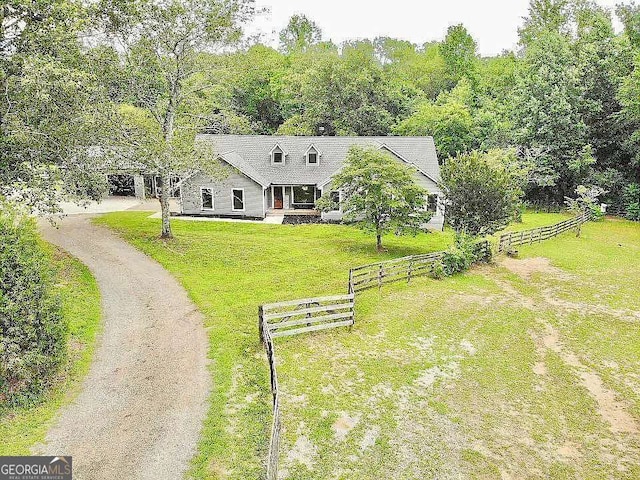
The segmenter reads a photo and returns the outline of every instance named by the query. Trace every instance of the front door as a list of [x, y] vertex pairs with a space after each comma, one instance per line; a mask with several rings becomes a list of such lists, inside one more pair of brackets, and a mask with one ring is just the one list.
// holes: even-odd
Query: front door
[[274, 188], [273, 186], [274, 204], [274, 208], [277, 209], [283, 209], [283, 188], [285, 187], [279, 186], [275, 186]]

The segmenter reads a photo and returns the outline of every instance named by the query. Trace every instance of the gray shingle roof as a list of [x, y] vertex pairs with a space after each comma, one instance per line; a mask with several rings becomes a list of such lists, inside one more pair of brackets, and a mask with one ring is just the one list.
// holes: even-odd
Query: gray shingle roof
[[[271, 184], [281, 185], [300, 184], [322, 184], [327, 182], [343, 165], [349, 149], [353, 145], [380, 147], [385, 146], [402, 159], [413, 165], [420, 171], [435, 181], [439, 180], [439, 169], [433, 137], [410, 137], [390, 136], [380, 137], [292, 136], [242, 135], [204, 135], [197, 135], [196, 141], [211, 142], [216, 153], [246, 175], [265, 187]], [[286, 153], [285, 164], [272, 166], [270, 153], [277, 143]], [[319, 165], [307, 165], [305, 155], [310, 145], [314, 145], [321, 155]]]

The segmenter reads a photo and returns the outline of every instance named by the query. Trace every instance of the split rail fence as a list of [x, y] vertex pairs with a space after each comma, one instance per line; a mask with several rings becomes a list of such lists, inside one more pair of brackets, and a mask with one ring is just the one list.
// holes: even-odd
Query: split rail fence
[[[349, 293], [354, 293], [376, 286], [380, 288], [384, 284], [406, 279], [409, 283], [413, 277], [426, 275], [430, 274], [435, 263], [441, 261], [447, 252], [442, 251], [425, 254], [409, 256], [391, 260], [361, 266], [350, 269], [349, 276]], [[491, 257], [491, 248], [488, 240], [482, 240], [476, 243], [476, 252], [477, 258], [481, 261]]]
[[588, 211], [573, 218], [557, 223], [558, 224], [538, 228], [516, 232], [510, 232], [500, 235], [498, 242], [498, 253], [509, 252], [515, 246], [526, 244], [531, 244], [545, 240], [556, 236], [567, 231], [575, 229], [578, 236], [582, 225], [592, 217]]
[[259, 330], [260, 338], [264, 345], [269, 366], [273, 406], [273, 415], [268, 453], [266, 479], [271, 480], [277, 479], [281, 423], [280, 415], [279, 394], [275, 352], [273, 342], [274, 338], [345, 326], [353, 326], [355, 319], [355, 295], [351, 293], [346, 295], [341, 295], [295, 300], [263, 305], [259, 307]]

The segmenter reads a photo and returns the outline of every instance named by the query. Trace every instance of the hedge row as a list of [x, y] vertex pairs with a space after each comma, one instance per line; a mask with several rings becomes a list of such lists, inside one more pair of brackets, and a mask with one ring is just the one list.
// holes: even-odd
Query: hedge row
[[8, 211], [1, 211], [0, 216], [0, 405], [17, 405], [26, 404], [36, 399], [49, 384], [53, 382], [57, 370], [65, 359], [68, 330], [61, 313], [61, 303], [54, 284], [54, 275], [49, 257], [40, 244], [33, 221]]

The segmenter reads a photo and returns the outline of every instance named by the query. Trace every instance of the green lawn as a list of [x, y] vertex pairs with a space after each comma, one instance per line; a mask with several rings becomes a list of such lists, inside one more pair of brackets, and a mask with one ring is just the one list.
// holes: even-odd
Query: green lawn
[[81, 380], [88, 371], [93, 353], [95, 340], [100, 327], [100, 294], [95, 280], [87, 268], [75, 258], [53, 247], [48, 248], [57, 272], [57, 284], [62, 300], [63, 314], [69, 325], [70, 335], [68, 360], [53, 388], [47, 392], [38, 404], [29, 407], [0, 410], [0, 455], [29, 455], [31, 446], [42, 441], [59, 408], [72, 400], [79, 391]]
[[[423, 278], [361, 293], [357, 299], [356, 327], [276, 340], [279, 379], [282, 391], [283, 435], [280, 460], [282, 477], [291, 479], [468, 478], [638, 478], [640, 474], [640, 302], [637, 291], [640, 284], [640, 224], [609, 220], [584, 226], [581, 239], [569, 233], [541, 244], [520, 247], [521, 260], [499, 259], [496, 265], [473, 268], [472, 272], [438, 281]], [[449, 233], [387, 240], [388, 253], [376, 255], [372, 238], [346, 226], [298, 226], [174, 221], [175, 241], [158, 240], [159, 221], [146, 218], [146, 213], [129, 212], [105, 215], [98, 222], [111, 226], [177, 276], [206, 316], [209, 329], [214, 390], [199, 453], [192, 471], [194, 478], [259, 478], [263, 468], [270, 422], [267, 366], [257, 335], [257, 306], [266, 302], [345, 292], [348, 267], [385, 258], [443, 249], [452, 241]], [[526, 214], [518, 229], [556, 222], [566, 216]]]
[[574, 215], [568, 212], [552, 213], [537, 213], [529, 210], [523, 213], [521, 222], [511, 224], [505, 231], [520, 231], [554, 224], [573, 217]]

